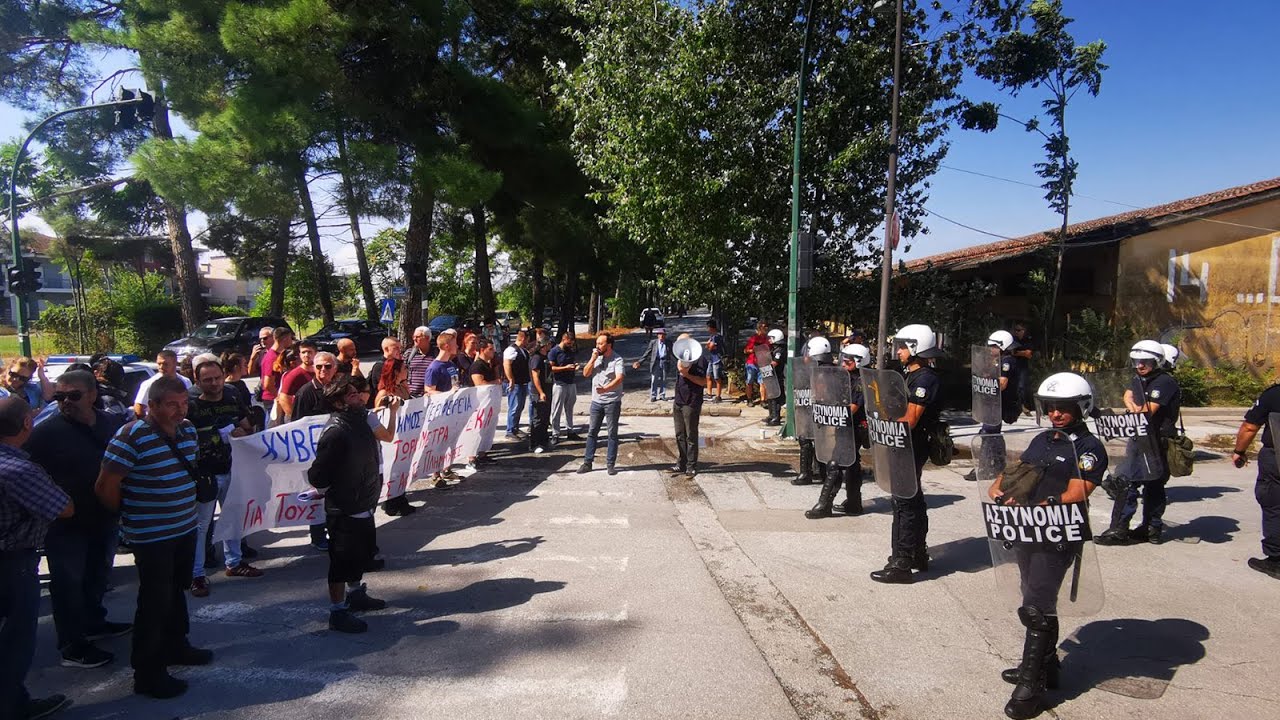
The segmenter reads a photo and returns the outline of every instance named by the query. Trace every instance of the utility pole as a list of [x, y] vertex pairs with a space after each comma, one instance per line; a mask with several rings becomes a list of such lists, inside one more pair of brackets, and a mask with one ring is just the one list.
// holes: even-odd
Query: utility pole
[[[19, 231], [19, 212], [17, 190], [17, 173], [29, 143], [45, 126], [60, 118], [74, 113], [112, 108], [129, 109], [128, 114], [121, 112], [117, 122], [122, 125], [131, 125], [139, 115], [150, 118], [153, 98], [145, 92], [122, 91], [121, 100], [98, 104], [73, 107], [53, 114], [42, 120], [28, 135], [19, 147], [10, 170], [9, 203], [10, 210], [12, 263], [10, 272], [20, 278], [38, 278], [38, 274], [25, 268]], [[14, 293], [15, 303], [15, 320], [21, 356], [31, 357], [30, 329], [26, 306], [30, 295], [39, 289], [38, 282], [21, 282]]]
[[893, 79], [891, 94], [891, 109], [890, 150], [885, 209], [885, 228], [882, 264], [882, 275], [878, 326], [876, 338], [877, 348], [876, 352], [877, 368], [884, 368], [891, 349], [886, 342], [892, 265], [892, 220], [895, 209], [895, 189], [898, 154], [898, 127], [903, 6], [902, 0], [895, 0], [896, 7]]
[[799, 278], [799, 240], [801, 213], [801, 158], [804, 100], [809, 61], [809, 43], [811, 35], [814, 0], [808, 0], [805, 11], [804, 28], [799, 70], [795, 117], [791, 219], [787, 341], [788, 357], [785, 374], [786, 420], [782, 432], [783, 437], [794, 437], [794, 375], [800, 354], [800, 316], [798, 302]]

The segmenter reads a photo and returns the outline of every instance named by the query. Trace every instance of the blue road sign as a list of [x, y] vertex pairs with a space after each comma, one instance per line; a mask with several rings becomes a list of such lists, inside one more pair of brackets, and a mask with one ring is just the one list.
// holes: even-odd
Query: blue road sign
[[380, 322], [385, 323], [390, 323], [394, 322], [394, 318], [396, 307], [396, 300], [393, 298], [385, 298], [380, 301]]
[[406, 287], [401, 286], [397, 286], [392, 288], [392, 292], [391, 293], [393, 297], [397, 298], [408, 297], [408, 291]]

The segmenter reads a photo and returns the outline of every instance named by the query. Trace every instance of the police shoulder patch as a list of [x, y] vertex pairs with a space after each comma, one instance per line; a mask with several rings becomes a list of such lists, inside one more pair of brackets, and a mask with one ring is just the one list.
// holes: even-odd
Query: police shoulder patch
[[1097, 459], [1092, 453], [1086, 453], [1079, 458], [1079, 468], [1083, 471], [1091, 471], [1096, 467]]
[[1159, 389], [1153, 389], [1150, 394], [1152, 398], [1159, 398], [1161, 393]]
[[923, 387], [917, 387], [915, 390], [915, 396], [919, 398], [924, 398], [927, 393], [926, 389]]
[[1010, 363], [1006, 362], [1002, 363], [1002, 370], [1007, 371], [1011, 369]]

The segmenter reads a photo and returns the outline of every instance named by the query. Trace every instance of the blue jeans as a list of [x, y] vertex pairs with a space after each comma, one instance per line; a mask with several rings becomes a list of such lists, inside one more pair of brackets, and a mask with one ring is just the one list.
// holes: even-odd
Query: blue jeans
[[[227, 568], [237, 567], [242, 562], [242, 539], [223, 540], [224, 556], [224, 563]], [[216, 475], [218, 486], [218, 501], [220, 508], [225, 501], [231, 478], [230, 474]]]
[[665, 397], [666, 369], [665, 365], [661, 365], [651, 371], [651, 376], [650, 393], [651, 399], [660, 396]]
[[615, 466], [618, 452], [618, 423], [621, 407], [621, 401], [604, 404], [597, 402], [591, 402], [589, 416], [589, 427], [586, 443], [584, 461], [589, 462], [593, 461], [601, 425], [608, 418], [608, 438], [606, 460], [608, 466]]
[[745, 381], [747, 385], [759, 384], [760, 380], [760, 375], [758, 366], [751, 364], [745, 365]]
[[108, 582], [109, 571], [114, 562], [112, 537], [117, 531], [115, 524], [98, 528], [79, 527], [63, 522], [55, 522], [50, 528], [45, 541], [45, 549], [50, 571], [50, 596], [58, 649], [86, 642], [87, 636], [101, 627], [107, 618], [103, 600]]
[[529, 383], [511, 383], [508, 388], [507, 401], [507, 416], [506, 433], [511, 434], [519, 429], [521, 413], [527, 402], [529, 390]]
[[0, 714], [2, 718], [19, 718], [25, 716], [25, 706], [30, 698], [24, 683], [34, 657], [40, 602], [40, 589], [38, 577], [38, 557], [34, 549], [0, 550], [0, 649]]

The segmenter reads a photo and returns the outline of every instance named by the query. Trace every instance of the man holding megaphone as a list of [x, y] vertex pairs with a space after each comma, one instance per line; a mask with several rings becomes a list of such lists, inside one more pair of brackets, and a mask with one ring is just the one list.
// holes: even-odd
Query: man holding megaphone
[[674, 474], [684, 474], [691, 478], [697, 473], [700, 416], [707, 382], [708, 358], [704, 355], [702, 345], [686, 333], [680, 335], [672, 347], [672, 354], [676, 357], [678, 376], [675, 385], [673, 416], [678, 457], [677, 464], [670, 470]]

